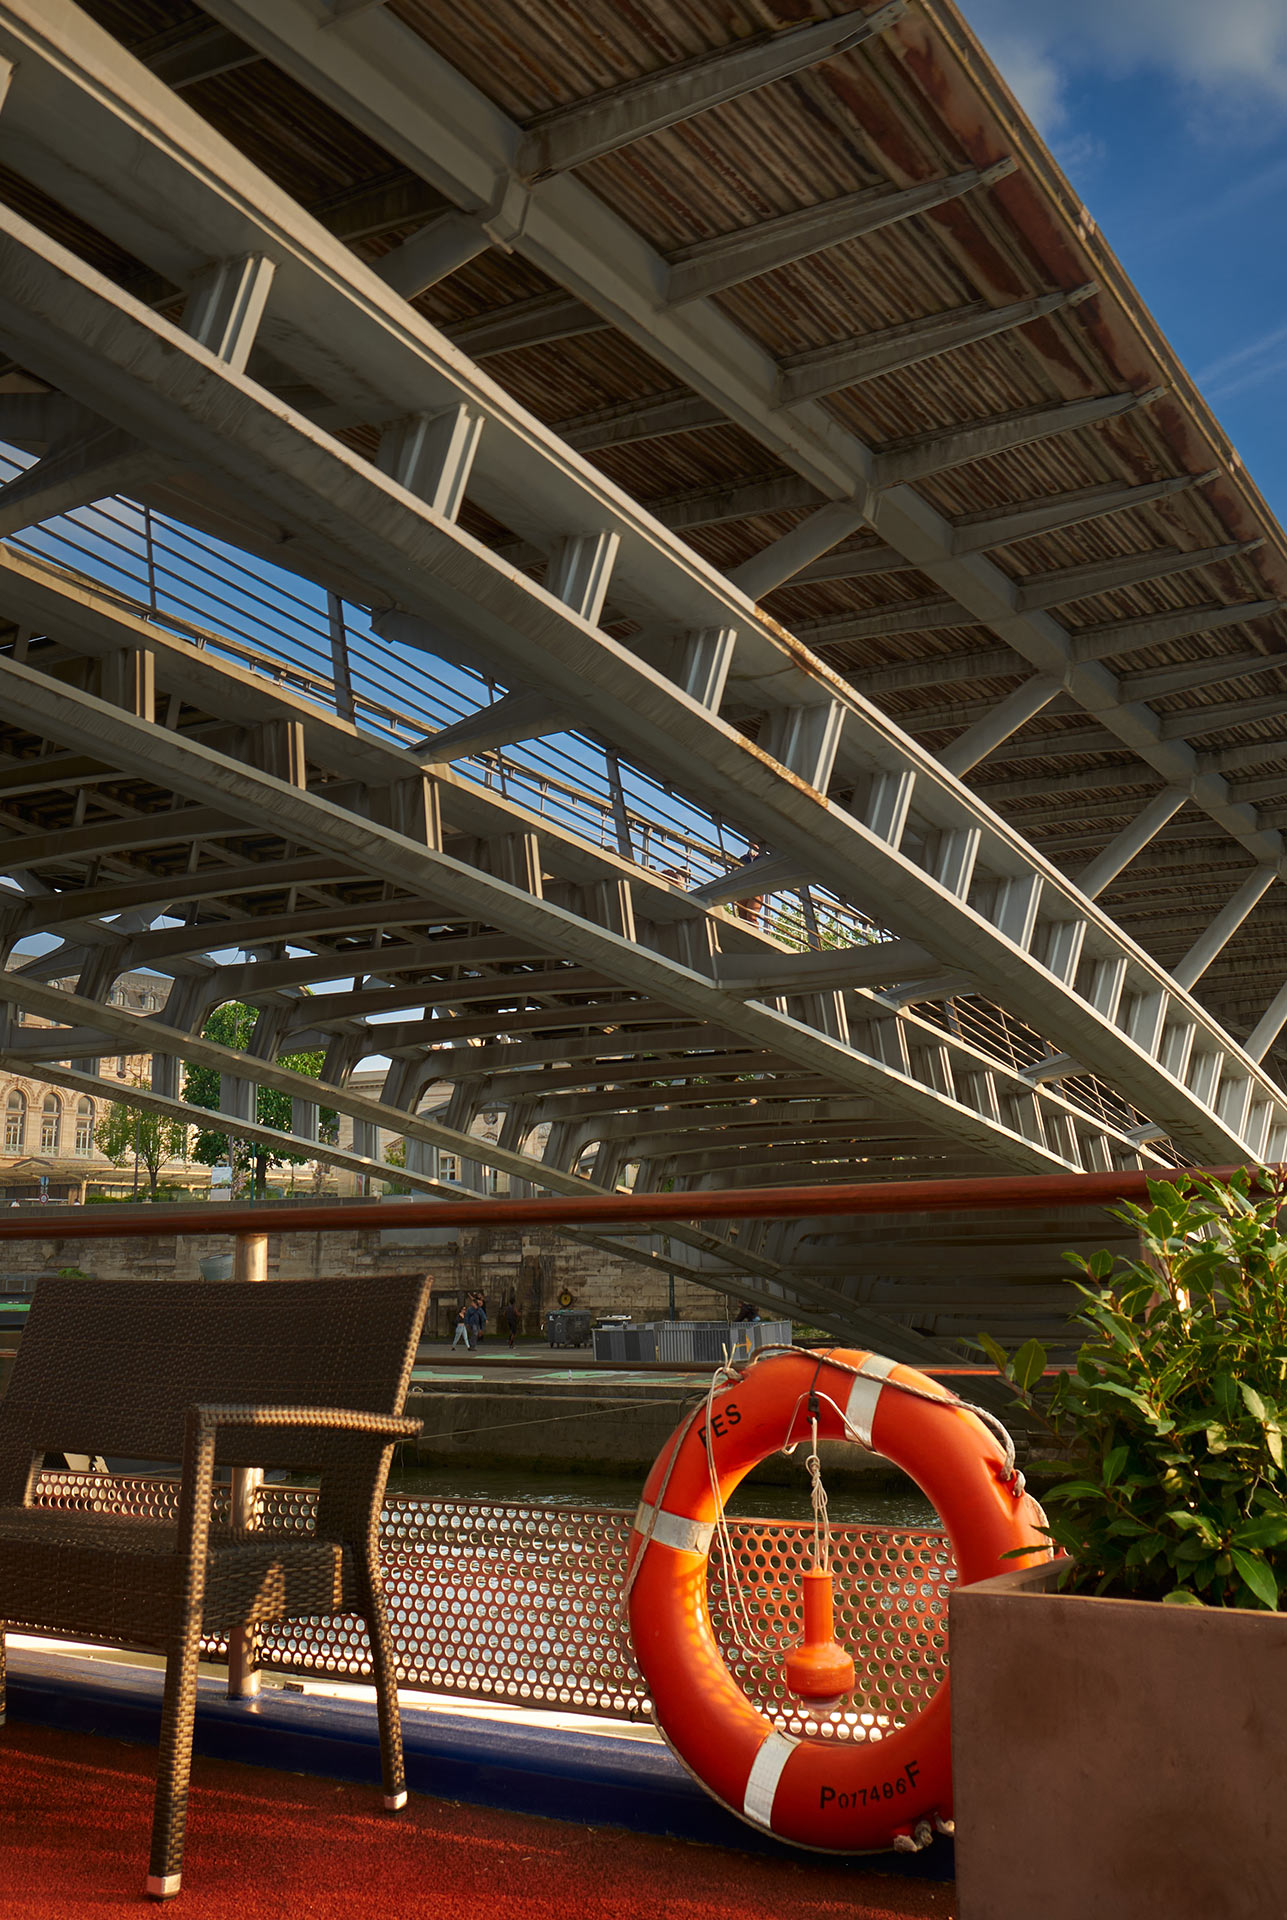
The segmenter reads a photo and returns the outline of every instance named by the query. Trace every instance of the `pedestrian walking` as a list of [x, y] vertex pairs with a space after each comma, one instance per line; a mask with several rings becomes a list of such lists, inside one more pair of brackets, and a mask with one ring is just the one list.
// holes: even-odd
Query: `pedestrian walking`
[[486, 1314], [479, 1295], [471, 1295], [469, 1304], [465, 1310], [465, 1319], [469, 1332], [469, 1343], [472, 1348], [476, 1348], [481, 1340], [486, 1319]]
[[511, 1296], [505, 1307], [503, 1319], [508, 1338], [508, 1346], [510, 1350], [514, 1350], [516, 1343], [516, 1338], [520, 1325], [520, 1318], [515, 1299]]
[[453, 1350], [458, 1345], [463, 1344], [467, 1350], [471, 1347], [471, 1341], [470, 1330], [467, 1318], [466, 1308], [462, 1306], [458, 1311], [451, 1345]]

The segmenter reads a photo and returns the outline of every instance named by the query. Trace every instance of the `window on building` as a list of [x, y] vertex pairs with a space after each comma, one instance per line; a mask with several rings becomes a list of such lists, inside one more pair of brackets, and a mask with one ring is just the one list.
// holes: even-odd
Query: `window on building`
[[13, 1088], [7, 1098], [5, 1120], [5, 1151], [11, 1153], [21, 1152], [24, 1146], [27, 1103], [26, 1098], [20, 1089]]
[[439, 1178], [445, 1182], [455, 1182], [459, 1180], [459, 1162], [457, 1156], [443, 1152], [440, 1156], [439, 1165]]
[[92, 1151], [95, 1120], [95, 1109], [93, 1101], [83, 1095], [78, 1102], [76, 1113], [75, 1142], [75, 1151], [78, 1156], [88, 1156]]
[[128, 1056], [118, 1056], [116, 1071], [119, 1077], [123, 1078], [127, 1077], [128, 1071]]
[[61, 1101], [55, 1093], [51, 1092], [45, 1096], [42, 1105], [40, 1148], [43, 1153], [58, 1153], [61, 1121]]

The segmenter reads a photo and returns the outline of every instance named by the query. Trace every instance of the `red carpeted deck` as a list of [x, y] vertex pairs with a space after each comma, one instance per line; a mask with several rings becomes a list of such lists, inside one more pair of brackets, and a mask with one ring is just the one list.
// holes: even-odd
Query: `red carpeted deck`
[[[475, 1920], [699, 1920], [737, 1914], [740, 1920], [949, 1920], [956, 1910], [951, 1886], [844, 1869], [807, 1858], [785, 1862], [604, 1828], [595, 1829], [415, 1796], [400, 1816], [381, 1811], [378, 1790], [198, 1758], [195, 1764], [183, 1892], [165, 1909], [178, 1920]], [[144, 1748], [12, 1722], [0, 1735], [0, 1908], [8, 1920], [83, 1920], [119, 1910], [162, 1911], [143, 1897], [155, 1756]]]

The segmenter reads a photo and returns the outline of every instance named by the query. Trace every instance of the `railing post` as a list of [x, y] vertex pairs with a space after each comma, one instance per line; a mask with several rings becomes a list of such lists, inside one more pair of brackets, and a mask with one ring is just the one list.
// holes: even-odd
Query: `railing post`
[[[229, 1698], [253, 1698], [260, 1692], [260, 1676], [257, 1665], [257, 1630], [252, 1626], [231, 1632], [229, 1637], [227, 1694]], [[236, 1530], [251, 1530], [257, 1523], [257, 1495], [263, 1481], [262, 1468], [240, 1467], [232, 1469], [230, 1495], [230, 1524]], [[268, 1233], [264, 1231], [239, 1232], [234, 1239], [233, 1279], [237, 1281], [261, 1282], [267, 1280]]]

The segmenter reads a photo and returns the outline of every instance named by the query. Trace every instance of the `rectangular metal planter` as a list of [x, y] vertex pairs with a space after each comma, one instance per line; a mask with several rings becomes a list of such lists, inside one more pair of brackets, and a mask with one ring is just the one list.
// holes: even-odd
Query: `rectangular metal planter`
[[959, 1918], [969, 1920], [1284, 1920], [1287, 1902], [1287, 1615], [1066, 1595], [1052, 1590], [1056, 1571], [1048, 1565], [954, 1590], [949, 1603]]

